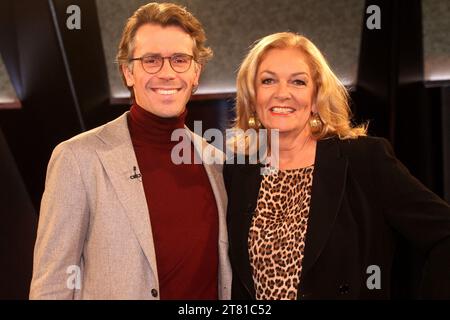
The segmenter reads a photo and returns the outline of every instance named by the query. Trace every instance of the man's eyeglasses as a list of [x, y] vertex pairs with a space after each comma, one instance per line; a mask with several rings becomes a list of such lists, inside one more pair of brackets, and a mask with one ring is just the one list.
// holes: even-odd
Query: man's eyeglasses
[[192, 61], [194, 57], [192, 55], [184, 54], [176, 54], [167, 57], [163, 57], [159, 55], [148, 55], [137, 58], [130, 59], [130, 61], [140, 60], [143, 68], [147, 73], [152, 74], [158, 73], [162, 68], [164, 64], [164, 60], [168, 59], [171, 67], [175, 72], [180, 73], [186, 72], [190, 68]]

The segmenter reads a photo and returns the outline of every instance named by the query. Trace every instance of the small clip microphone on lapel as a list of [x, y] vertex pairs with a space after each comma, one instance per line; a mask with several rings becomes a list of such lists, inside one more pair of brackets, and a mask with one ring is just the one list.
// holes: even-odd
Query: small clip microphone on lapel
[[139, 173], [137, 173], [137, 171], [136, 166], [133, 166], [133, 168], [134, 174], [130, 176], [130, 179], [134, 179], [138, 178], [139, 179], [141, 178], [141, 174]]

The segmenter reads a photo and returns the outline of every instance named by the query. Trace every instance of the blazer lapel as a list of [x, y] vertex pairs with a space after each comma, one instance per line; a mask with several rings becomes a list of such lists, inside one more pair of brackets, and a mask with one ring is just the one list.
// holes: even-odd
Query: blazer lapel
[[129, 133], [127, 121], [127, 112], [124, 115], [108, 124], [98, 133], [98, 137], [110, 147], [102, 150], [97, 150], [98, 155], [110, 180], [113, 187], [120, 202], [124, 208], [136, 236], [153, 272], [156, 280], [158, 278], [155, 252], [153, 242], [153, 237], [145, 194], [141, 179], [130, 179], [134, 172], [133, 167], [136, 167], [136, 171], [140, 173], [139, 169]]
[[[247, 164], [242, 166], [241, 179], [244, 183], [242, 190], [244, 194], [244, 206], [242, 212], [242, 220], [239, 221], [238, 224], [233, 226], [234, 229], [238, 230], [235, 234], [237, 242], [235, 245], [238, 250], [236, 258], [234, 260], [240, 265], [235, 269], [244, 286], [249, 293], [251, 297], [255, 298], [255, 291], [250, 262], [248, 249], [248, 236], [251, 223], [256, 206], [261, 182], [263, 178], [261, 171], [262, 165], [258, 163], [259, 164]], [[249, 161], [247, 157], [245, 161]]]
[[313, 266], [324, 247], [332, 229], [344, 194], [348, 163], [347, 158], [340, 155], [338, 142], [335, 139], [319, 140], [317, 144], [315, 167], [313, 175], [313, 180], [310, 211], [305, 246], [305, 250], [302, 271], [304, 273]]

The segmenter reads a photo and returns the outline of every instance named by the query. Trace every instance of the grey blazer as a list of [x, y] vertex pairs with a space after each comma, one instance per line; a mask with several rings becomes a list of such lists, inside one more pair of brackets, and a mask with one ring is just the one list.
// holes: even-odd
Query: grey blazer
[[[155, 300], [159, 299], [158, 274], [150, 219], [142, 183], [139, 179], [129, 179], [133, 172], [133, 166], [138, 167], [127, 124], [127, 113], [104, 125], [79, 135], [58, 145], [53, 152], [48, 167], [44, 194], [42, 199], [37, 237], [34, 253], [33, 274], [30, 291], [30, 299], [146, 299]], [[226, 227], [226, 211], [227, 199], [222, 176], [222, 164], [204, 164], [216, 199], [219, 217], [219, 299], [230, 299], [231, 291], [231, 270], [228, 257], [228, 241]], [[208, 143], [186, 128], [186, 137], [192, 140], [197, 152]]]

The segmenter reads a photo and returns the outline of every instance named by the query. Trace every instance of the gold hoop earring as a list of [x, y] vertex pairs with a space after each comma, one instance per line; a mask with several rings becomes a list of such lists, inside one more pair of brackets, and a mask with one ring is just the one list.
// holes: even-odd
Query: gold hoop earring
[[198, 83], [197, 85], [193, 85], [191, 92], [193, 94], [196, 92], [199, 86]]
[[324, 124], [318, 113], [311, 113], [309, 121], [309, 124], [311, 131], [312, 134], [316, 134], [321, 132]]
[[261, 126], [261, 124], [256, 115], [252, 115], [254, 116], [250, 116], [248, 120], [248, 126], [251, 128], [259, 129]]

